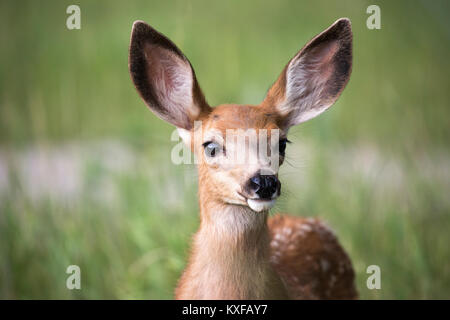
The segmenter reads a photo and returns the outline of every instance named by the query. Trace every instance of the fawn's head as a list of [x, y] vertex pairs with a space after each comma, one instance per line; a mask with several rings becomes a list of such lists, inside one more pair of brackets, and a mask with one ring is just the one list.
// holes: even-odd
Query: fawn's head
[[249, 206], [253, 211], [262, 211], [271, 208], [280, 193], [280, 182], [278, 178], [278, 168], [283, 162], [285, 153], [288, 131], [290, 127], [306, 121], [318, 115], [330, 107], [337, 99], [349, 80], [352, 63], [352, 36], [350, 20], [344, 18], [339, 20], [314, 38], [291, 59], [269, 91], [263, 102], [258, 106], [226, 104], [212, 108], [208, 105], [197, 81], [194, 70], [188, 60], [174, 43], [145, 23], [137, 20], [133, 25], [129, 55], [129, 67], [132, 79], [139, 93], [145, 102], [157, 116], [177, 127], [181, 137], [193, 150], [199, 161], [200, 188], [207, 188], [209, 199], [229, 204]]

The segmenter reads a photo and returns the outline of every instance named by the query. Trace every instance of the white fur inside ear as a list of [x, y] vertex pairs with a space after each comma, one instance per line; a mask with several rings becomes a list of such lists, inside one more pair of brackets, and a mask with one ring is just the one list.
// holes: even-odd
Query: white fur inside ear
[[156, 45], [147, 45], [145, 55], [149, 66], [147, 71], [157, 99], [159, 103], [160, 107], [151, 109], [163, 119], [179, 127], [187, 128], [190, 127], [191, 119], [195, 119], [200, 113], [200, 107], [195, 103], [193, 94], [194, 78], [192, 68], [187, 60], [171, 51]]
[[305, 122], [319, 115], [328, 109], [331, 105], [332, 104], [326, 104], [324, 105], [318, 106], [314, 109], [305, 110], [299, 114], [297, 118], [297, 122], [300, 123]]
[[186, 145], [190, 145], [191, 143], [191, 132], [188, 130], [181, 128], [177, 128], [178, 133], [180, 137]]
[[314, 64], [306, 64], [300, 56], [292, 60], [287, 68], [286, 95], [285, 101], [279, 106], [279, 112], [283, 115], [289, 114], [293, 109], [296, 110], [293, 122], [298, 123], [304, 122], [315, 117], [325, 111], [331, 104], [325, 102], [320, 98], [325, 85], [327, 78], [320, 75], [319, 66]]
[[333, 61], [340, 47], [338, 41], [332, 41], [321, 44], [313, 45], [308, 48], [301, 51], [289, 62], [286, 72], [285, 100], [277, 107], [282, 116], [289, 116], [287, 125], [290, 126], [304, 122], [317, 116], [329, 108], [341, 93], [336, 93], [330, 94], [330, 81], [336, 72], [336, 67]]
[[158, 97], [163, 105], [174, 109], [173, 112], [182, 112], [193, 104], [192, 89], [193, 81], [193, 77], [190, 65], [178, 57], [166, 50], [160, 57], [160, 64], [162, 68], [160, 71], [161, 78], [155, 81]]

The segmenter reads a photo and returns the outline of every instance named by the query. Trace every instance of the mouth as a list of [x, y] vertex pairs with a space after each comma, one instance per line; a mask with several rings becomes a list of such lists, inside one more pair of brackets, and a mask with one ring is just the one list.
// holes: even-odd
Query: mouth
[[244, 199], [247, 204], [253, 211], [258, 212], [266, 211], [272, 208], [274, 205], [276, 201], [276, 197], [271, 199], [270, 199], [248, 198], [239, 192], [237, 193]]

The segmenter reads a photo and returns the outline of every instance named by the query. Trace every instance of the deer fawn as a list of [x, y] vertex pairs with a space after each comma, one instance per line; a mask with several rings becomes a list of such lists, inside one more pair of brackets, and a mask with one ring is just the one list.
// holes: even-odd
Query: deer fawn
[[[226, 104], [211, 108], [205, 99], [190, 63], [174, 43], [144, 22], [136, 21], [133, 26], [129, 54], [129, 68], [133, 82], [143, 100], [157, 116], [177, 127], [181, 137], [193, 151], [198, 159], [200, 226], [194, 237], [189, 261], [175, 291], [175, 298], [180, 299], [348, 299], [357, 298], [351, 261], [331, 230], [318, 220], [280, 215], [268, 218], [268, 212], [280, 194], [277, 166], [269, 165], [267, 159], [258, 155], [257, 148], [250, 148], [248, 136], [244, 140], [245, 150], [228, 136], [229, 131], [238, 137], [248, 129], [267, 133], [265, 137], [257, 136], [260, 144], [266, 140], [267, 154], [278, 154], [278, 166], [283, 163], [289, 128], [317, 116], [331, 106], [338, 98], [349, 80], [352, 63], [352, 34], [350, 21], [343, 17], [314, 38], [290, 60], [259, 106]], [[240, 163], [228, 161], [232, 154], [245, 152], [248, 157], [257, 160]]]

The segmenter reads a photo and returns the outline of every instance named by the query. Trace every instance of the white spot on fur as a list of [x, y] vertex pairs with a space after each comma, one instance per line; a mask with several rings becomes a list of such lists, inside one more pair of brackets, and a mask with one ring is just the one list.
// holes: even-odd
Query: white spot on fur
[[325, 259], [321, 258], [323, 259], [320, 259], [320, 262], [321, 268], [323, 272], [327, 272], [329, 270], [330, 266], [329, 262]]
[[310, 225], [306, 224], [301, 224], [300, 227], [300, 229], [306, 232], [308, 232], [312, 231], [312, 229]]

